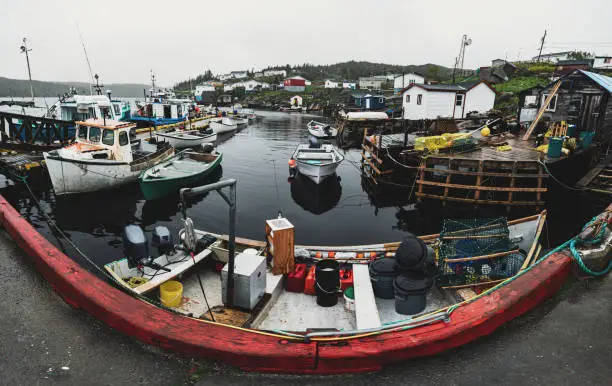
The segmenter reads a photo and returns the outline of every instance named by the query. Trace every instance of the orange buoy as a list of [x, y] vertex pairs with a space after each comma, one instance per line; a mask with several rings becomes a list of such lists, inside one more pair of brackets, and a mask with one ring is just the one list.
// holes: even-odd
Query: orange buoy
[[331, 251], [329, 252], [328, 253], [328, 257], [331, 258], [335, 258], [336, 253], [332, 251]]
[[290, 160], [289, 158], [288, 164], [290, 168], [292, 168], [296, 166], [296, 160], [292, 158]]

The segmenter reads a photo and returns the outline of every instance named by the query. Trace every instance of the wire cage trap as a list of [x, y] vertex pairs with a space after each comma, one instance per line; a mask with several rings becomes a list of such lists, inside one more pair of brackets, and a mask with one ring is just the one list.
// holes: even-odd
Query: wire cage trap
[[511, 242], [506, 218], [500, 218], [460, 220], [445, 219], [440, 237], [440, 243], [438, 249], [438, 286], [445, 287], [472, 285], [481, 285], [497, 280], [508, 278], [518, 273], [525, 259], [525, 255]]

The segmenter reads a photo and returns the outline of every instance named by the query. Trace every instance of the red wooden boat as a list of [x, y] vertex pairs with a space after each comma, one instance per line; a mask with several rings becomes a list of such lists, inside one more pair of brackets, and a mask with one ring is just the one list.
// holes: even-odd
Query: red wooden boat
[[60, 296], [72, 307], [83, 309], [110, 326], [145, 343], [187, 355], [221, 361], [248, 370], [272, 372], [326, 374], [371, 371], [380, 369], [384, 364], [438, 353], [464, 344], [491, 333], [504, 323], [526, 312], [559, 289], [571, 270], [572, 259], [562, 251], [548, 255], [510, 279], [473, 298], [441, 311], [435, 319], [415, 319], [413, 323], [375, 331], [364, 331], [352, 334], [313, 335], [309, 336], [236, 327], [190, 317], [155, 306], [92, 274], [61, 252], [33, 228], [4, 198], [0, 196], [1, 223], [18, 245], [32, 258], [37, 268]]

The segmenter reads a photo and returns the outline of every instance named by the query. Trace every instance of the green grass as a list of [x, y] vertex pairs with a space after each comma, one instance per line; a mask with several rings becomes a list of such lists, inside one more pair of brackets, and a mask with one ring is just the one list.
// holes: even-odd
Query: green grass
[[499, 92], [503, 92], [518, 93], [527, 89], [531, 88], [535, 86], [544, 86], [551, 82], [547, 79], [535, 77], [516, 77], [507, 82], [494, 85], [495, 89]]

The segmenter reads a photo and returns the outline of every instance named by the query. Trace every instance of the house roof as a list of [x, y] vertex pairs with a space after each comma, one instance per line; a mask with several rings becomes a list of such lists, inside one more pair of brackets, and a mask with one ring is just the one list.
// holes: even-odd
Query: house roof
[[591, 72], [582, 70], [577, 70], [588, 77], [610, 93], [612, 94], [612, 77], [605, 76], [603, 75]]
[[597, 58], [611, 58], [612, 56], [612, 55], [602, 56], [597, 55], [597, 56], [594, 57]]
[[418, 87], [429, 91], [444, 92], [449, 92], [468, 91], [481, 83], [483, 83], [493, 91], [497, 94], [497, 92], [490, 84], [485, 81], [479, 80], [474, 81], [460, 82], [461, 83], [453, 84], [411, 84], [403, 89], [398, 93], [402, 94], [406, 91], [412, 87]]
[[592, 59], [585, 59], [583, 60], [563, 60], [559, 61], [556, 63], [558, 66], [569, 65], [591, 65], [593, 61]]

